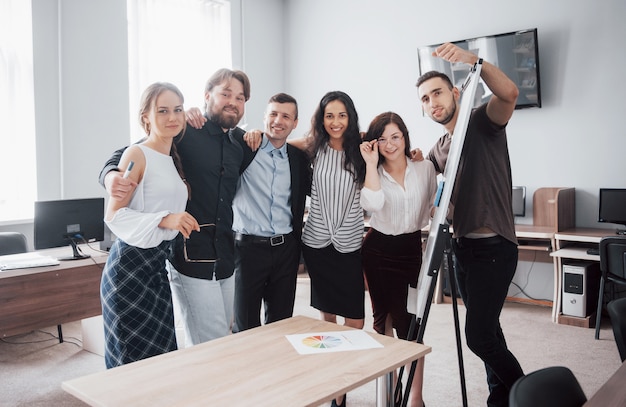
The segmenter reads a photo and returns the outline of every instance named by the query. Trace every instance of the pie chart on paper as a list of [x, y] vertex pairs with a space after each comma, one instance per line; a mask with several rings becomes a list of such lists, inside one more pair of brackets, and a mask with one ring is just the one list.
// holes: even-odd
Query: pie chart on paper
[[325, 349], [337, 347], [343, 343], [342, 339], [336, 336], [318, 335], [312, 335], [314, 336], [309, 336], [302, 339], [302, 344], [308, 347], [318, 349]]

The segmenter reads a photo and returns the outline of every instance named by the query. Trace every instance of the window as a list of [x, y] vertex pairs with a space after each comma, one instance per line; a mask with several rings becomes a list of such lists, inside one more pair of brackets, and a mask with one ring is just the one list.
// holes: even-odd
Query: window
[[230, 2], [213, 0], [128, 0], [129, 50], [129, 92], [131, 141], [136, 141], [145, 135], [139, 124], [137, 114], [141, 94], [146, 87], [155, 81], [166, 81], [175, 84], [182, 92], [185, 98], [185, 109], [195, 107], [204, 108], [204, 89], [206, 81], [213, 72], [222, 67], [230, 68], [232, 64], [230, 27]]
[[20, 0], [0, 0], [0, 122], [2, 126], [0, 133], [0, 142], [5, 153], [0, 162], [0, 221], [31, 219], [33, 215], [33, 203], [36, 197], [36, 161], [35, 138], [32, 31], [31, 2]]

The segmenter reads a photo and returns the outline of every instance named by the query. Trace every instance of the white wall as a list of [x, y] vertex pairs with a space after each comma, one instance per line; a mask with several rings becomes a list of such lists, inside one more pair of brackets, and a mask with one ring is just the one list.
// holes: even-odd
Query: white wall
[[[268, 97], [283, 90], [297, 97], [300, 105], [300, 124], [295, 133], [299, 136], [306, 131], [316, 103], [327, 90], [343, 89], [355, 99], [363, 131], [376, 114], [391, 109], [402, 115], [410, 129], [415, 145], [427, 150], [441, 133], [440, 127], [421, 115], [414, 85], [418, 75], [416, 47], [427, 44], [538, 27], [543, 108], [516, 111], [508, 129], [515, 185], [527, 185], [529, 197], [540, 186], [574, 186], [577, 190], [577, 222], [578, 226], [613, 227], [596, 223], [597, 191], [599, 187], [626, 187], [625, 138], [622, 128], [626, 82], [621, 78], [626, 59], [622, 41], [626, 36], [626, 27], [621, 20], [626, 13], [624, 0], [570, 0], [503, 2], [498, 0], [421, 2], [410, 0], [375, 1], [371, 0], [232, 0], [234, 68], [243, 68], [252, 80], [252, 97], [247, 106], [245, 122], [252, 128], [259, 128]], [[129, 123], [128, 102], [126, 0], [33, 0], [35, 81], [39, 200], [105, 195], [97, 182], [98, 171], [111, 152], [127, 143]], [[533, 212], [528, 201], [527, 217], [523, 222], [529, 223]], [[0, 227], [4, 230], [30, 227], [19, 225]]]
[[112, 151], [127, 144], [129, 139], [128, 76], [126, 0], [33, 0], [33, 24], [36, 126], [38, 178], [38, 200], [104, 196], [104, 191], [97, 182], [99, 170]]
[[[375, 114], [388, 110], [397, 111], [407, 123], [415, 146], [428, 149], [442, 133], [440, 126], [422, 116], [414, 84], [418, 76], [417, 46], [537, 27], [538, 31], [543, 108], [516, 111], [508, 128], [514, 183], [526, 186], [530, 198], [534, 190], [543, 186], [576, 187], [577, 226], [614, 227], [597, 223], [597, 195], [599, 187], [626, 187], [626, 136], [623, 129], [625, 82], [623, 76], [626, 59], [624, 50], [626, 3], [622, 0], [603, 0], [596, 2], [584, 0], [529, 0], [514, 2], [497, 0], [420, 2], [412, 0], [391, 0], [384, 2], [372, 0], [287, 0], [285, 17], [286, 29], [285, 69], [286, 87], [300, 102], [302, 119], [311, 117], [315, 105], [326, 91], [342, 89], [353, 97], [360, 116], [361, 127], [364, 131]], [[532, 223], [532, 199], [528, 199], [527, 217], [522, 223]]]
[[[626, 187], [626, 136], [623, 129], [624, 95], [626, 91], [623, 70], [626, 65], [626, 53], [623, 49], [626, 27], [622, 21], [626, 13], [626, 3], [622, 0], [602, 0], [598, 2], [583, 0], [528, 0], [515, 2], [496, 0], [445, 0], [434, 2], [407, 0], [376, 1], [372, 0], [285, 0], [285, 70], [286, 90], [298, 98], [301, 110], [300, 134], [305, 131], [315, 106], [326, 91], [341, 89], [352, 95], [359, 113], [361, 129], [365, 131], [373, 116], [389, 109], [401, 114], [410, 130], [413, 145], [427, 151], [442, 133], [441, 127], [422, 115], [415, 86], [418, 75], [417, 46], [427, 45], [537, 27], [538, 31], [543, 108], [516, 111], [508, 127], [508, 134], [514, 184], [527, 186], [527, 216], [518, 223], [532, 223], [532, 192], [541, 186], [576, 187], [576, 220], [578, 226], [615, 228], [615, 224], [597, 224], [597, 196], [599, 187]], [[522, 252], [514, 281], [535, 299], [552, 299], [553, 266], [548, 256], [534, 257]], [[519, 296], [517, 287], [511, 287], [509, 295]]]
[[[126, 0], [32, 0], [35, 101], [36, 150], [37, 158], [37, 196], [39, 200], [67, 199], [106, 196], [97, 181], [99, 171], [113, 151], [129, 143], [128, 62]], [[30, 223], [1, 225], [0, 230], [12, 230], [24, 233], [33, 247], [33, 229]]]
[[[33, 31], [38, 199], [45, 200], [105, 196], [105, 192], [97, 182], [98, 173], [113, 151], [129, 143], [129, 121], [135, 121], [136, 117], [129, 117], [128, 84], [128, 48], [126, 0], [31, 0], [33, 7]], [[263, 114], [269, 96], [283, 90], [284, 9], [282, 0], [265, 0], [261, 2], [246, 0], [231, 0], [233, 55], [233, 67], [247, 72], [253, 83], [252, 94], [244, 120], [252, 128], [260, 128]], [[0, 230], [18, 231], [26, 234], [31, 248], [33, 240], [32, 222], [17, 224], [2, 224]], [[247, 60], [264, 62], [247, 64]], [[184, 63], [180, 72], [184, 76]]]
[[241, 123], [248, 129], [263, 129], [263, 114], [270, 96], [280, 92], [285, 92], [284, 54], [286, 33], [286, 26], [284, 22], [285, 9], [283, 0], [237, 0], [241, 5], [241, 43], [242, 53], [241, 64], [233, 61], [234, 67], [245, 71], [251, 82], [251, 97], [246, 106], [246, 114]]

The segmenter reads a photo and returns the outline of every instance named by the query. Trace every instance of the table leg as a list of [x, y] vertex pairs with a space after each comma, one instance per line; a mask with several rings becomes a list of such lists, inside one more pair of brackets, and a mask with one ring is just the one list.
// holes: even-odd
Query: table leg
[[394, 389], [393, 382], [394, 372], [392, 371], [376, 379], [376, 392], [377, 396], [376, 401], [376, 407], [394, 407], [393, 399], [394, 393]]
[[561, 294], [562, 290], [562, 263], [560, 258], [556, 258], [554, 262], [554, 291], [553, 295], [552, 318], [552, 322], [558, 323], [558, 315], [560, 315], [562, 298]]

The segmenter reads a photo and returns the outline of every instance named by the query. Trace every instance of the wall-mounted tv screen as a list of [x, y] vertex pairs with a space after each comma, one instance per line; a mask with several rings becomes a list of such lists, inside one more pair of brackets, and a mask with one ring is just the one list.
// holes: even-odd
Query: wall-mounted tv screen
[[[516, 109], [535, 107], [541, 107], [541, 96], [537, 28], [450, 42], [473, 52], [485, 60], [499, 67], [509, 78], [515, 82], [519, 90], [519, 94], [516, 105]], [[462, 63], [451, 63], [437, 57], [433, 57], [432, 53], [440, 44], [418, 47], [418, 62], [421, 75], [429, 71], [434, 70], [446, 73], [450, 78], [454, 85], [460, 89], [469, 72], [469, 67]], [[488, 101], [492, 94], [481, 79], [475, 94], [474, 107]]]
[[[626, 226], [626, 189], [606, 188], [601, 188], [599, 191], [599, 203], [598, 222], [605, 223], [612, 223]], [[626, 234], [626, 231], [618, 229], [617, 234]]]

